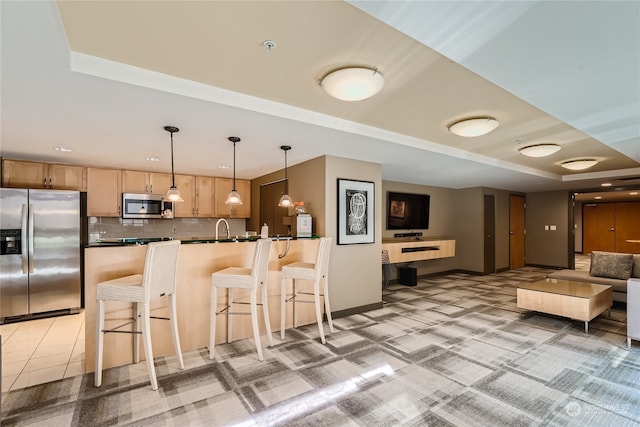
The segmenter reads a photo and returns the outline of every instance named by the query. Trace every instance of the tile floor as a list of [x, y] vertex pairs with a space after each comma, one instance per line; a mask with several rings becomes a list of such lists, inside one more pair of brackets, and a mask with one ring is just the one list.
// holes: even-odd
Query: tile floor
[[0, 325], [0, 334], [2, 338], [2, 393], [78, 375], [84, 374], [84, 351], [85, 347], [84, 310], [78, 314]]

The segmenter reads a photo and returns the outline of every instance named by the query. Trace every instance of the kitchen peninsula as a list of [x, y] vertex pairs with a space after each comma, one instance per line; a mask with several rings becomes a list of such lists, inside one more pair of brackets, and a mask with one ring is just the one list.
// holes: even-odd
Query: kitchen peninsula
[[[211, 273], [230, 266], [250, 266], [255, 248], [255, 239], [214, 241], [203, 239], [191, 240], [183, 239], [178, 261], [177, 308], [180, 339], [183, 352], [208, 347], [210, 315]], [[95, 367], [95, 334], [96, 286], [100, 282], [132, 274], [137, 274], [143, 271], [147, 245], [135, 244], [118, 245], [92, 245], [85, 249], [85, 373], [93, 372]], [[273, 333], [279, 324], [280, 314], [280, 304], [281, 266], [297, 261], [314, 262], [319, 240], [315, 238], [295, 239], [280, 239], [274, 238], [270, 253], [268, 287], [270, 319]], [[133, 363], [133, 339], [131, 334], [112, 333], [105, 335], [104, 358], [104, 368]], [[169, 321], [152, 320], [151, 329], [154, 357], [174, 354]], [[123, 323], [133, 315], [132, 304], [109, 301], [106, 305], [105, 328], [112, 328]], [[252, 336], [251, 316], [241, 316], [234, 320], [234, 341]], [[309, 304], [298, 307], [298, 320], [300, 325], [315, 323], [314, 305]], [[151, 316], [168, 317], [166, 298], [152, 302]], [[216, 330], [217, 343], [226, 342], [226, 316], [218, 316]], [[226, 292], [219, 292], [218, 304], [226, 303]], [[287, 327], [292, 327], [293, 314], [288, 310]], [[245, 295], [238, 291], [234, 293], [235, 300], [244, 299]], [[263, 335], [265, 328], [261, 322], [260, 329]], [[285, 257], [278, 257], [286, 252]]]

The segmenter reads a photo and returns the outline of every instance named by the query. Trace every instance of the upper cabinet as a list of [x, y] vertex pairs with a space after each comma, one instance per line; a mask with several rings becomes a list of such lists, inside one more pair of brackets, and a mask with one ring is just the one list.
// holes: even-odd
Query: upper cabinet
[[3, 159], [2, 176], [2, 187], [27, 188], [62, 189], [69, 190], [86, 191], [86, 168], [82, 166], [69, 165], [18, 160]]
[[195, 179], [195, 216], [200, 217], [215, 217], [215, 178], [211, 177], [196, 176]]
[[171, 174], [141, 171], [123, 170], [122, 173], [122, 192], [129, 193], [163, 194], [167, 192], [171, 186]]
[[[180, 218], [191, 217], [195, 217], [194, 196], [194, 177], [189, 175], [183, 175], [175, 174], [175, 184], [181, 195], [184, 201], [174, 203], [174, 217]], [[171, 181], [170, 181], [167, 190], [171, 187]], [[171, 175], [169, 175], [170, 179], [171, 180]]]
[[[2, 186], [18, 188], [48, 188], [87, 191], [87, 216], [106, 217], [121, 217], [122, 193], [165, 194], [172, 185], [172, 174], [163, 173], [78, 166], [19, 160], [2, 159]], [[227, 218], [250, 218], [251, 185], [249, 180], [236, 180], [236, 188], [243, 201], [243, 205], [226, 205], [225, 201], [233, 186], [233, 179], [227, 178], [183, 175], [175, 174], [175, 184], [185, 201], [175, 203], [174, 217], [179, 218], [197, 217], [202, 218], [222, 217]]]
[[121, 170], [117, 169], [111, 169], [93, 168], [89, 167], [87, 170], [87, 215], [98, 217], [121, 217], [121, 195], [122, 191], [121, 182]]
[[249, 218], [251, 214], [251, 208], [250, 204], [251, 196], [251, 183], [247, 180], [240, 180], [236, 179], [236, 188], [243, 202], [243, 205], [230, 205], [224, 204], [229, 193], [233, 188], [233, 180], [230, 178], [221, 178], [215, 177], [215, 217], [234, 218]]

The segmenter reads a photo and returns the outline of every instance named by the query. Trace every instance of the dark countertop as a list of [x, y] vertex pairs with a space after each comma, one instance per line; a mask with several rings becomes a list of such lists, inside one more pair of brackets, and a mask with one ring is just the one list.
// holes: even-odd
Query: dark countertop
[[[184, 244], [220, 243], [227, 243], [250, 242], [258, 240], [260, 236], [251, 236], [247, 237], [241, 236], [236, 236], [231, 238], [215, 239], [215, 237], [182, 237], [142, 238], [123, 238], [103, 239], [86, 245], [87, 248], [100, 247], [128, 246], [137, 245], [145, 245], [151, 242], [175, 240], [180, 240]], [[321, 236], [301, 237], [279, 236], [271, 236], [270, 238], [275, 241], [283, 240], [314, 239], [318, 238]]]

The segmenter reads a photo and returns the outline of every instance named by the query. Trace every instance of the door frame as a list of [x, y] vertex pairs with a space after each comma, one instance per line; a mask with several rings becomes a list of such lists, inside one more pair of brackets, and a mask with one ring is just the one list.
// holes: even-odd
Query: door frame
[[[509, 265], [509, 269], [520, 268], [526, 266], [526, 195], [514, 194], [509, 194]], [[522, 199], [522, 218], [518, 217], [519, 223], [522, 223], [522, 233], [523, 231], [522, 246], [520, 249], [522, 255], [523, 265], [517, 266], [513, 263], [514, 255], [514, 251], [519, 248], [514, 248], [511, 237], [514, 232], [513, 228], [515, 212], [512, 209], [512, 200], [515, 198]]]

